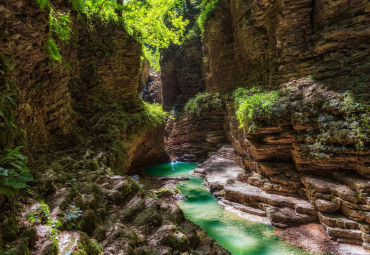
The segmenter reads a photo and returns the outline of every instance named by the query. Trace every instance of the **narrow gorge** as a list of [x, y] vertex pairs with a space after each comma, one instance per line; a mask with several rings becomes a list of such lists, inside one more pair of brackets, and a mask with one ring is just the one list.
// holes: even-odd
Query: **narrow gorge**
[[365, 0], [119, 0], [4, 0], [0, 5], [1, 42], [0, 53], [0, 255], [74, 255], [207, 254], [211, 255], [234, 254], [244, 255], [287, 254], [370, 254], [370, 3]]

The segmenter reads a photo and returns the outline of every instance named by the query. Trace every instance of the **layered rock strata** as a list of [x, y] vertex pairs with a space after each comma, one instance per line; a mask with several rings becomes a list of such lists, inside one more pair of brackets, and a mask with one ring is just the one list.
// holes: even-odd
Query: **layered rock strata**
[[205, 69], [206, 86], [209, 91], [224, 91], [237, 87], [245, 87], [251, 84], [259, 84], [270, 87], [275, 87], [284, 82], [309, 75], [313, 75], [316, 79], [325, 80], [328, 86], [337, 89], [353, 84], [369, 85], [369, 67], [367, 61], [370, 49], [368, 41], [370, 37], [369, 26], [368, 3], [364, 1], [354, 1], [342, 0], [333, 2], [329, 0], [265, 0], [261, 1], [235, 0], [221, 0], [205, 24], [204, 43], [206, 60]]
[[[368, 142], [366, 140], [363, 149], [356, 149], [354, 136], [346, 135], [346, 142], [341, 142], [341, 150], [334, 150], [337, 145], [333, 132], [332, 140], [326, 140], [325, 149], [319, 153], [330, 153], [328, 158], [322, 158], [314, 157], [310, 154], [315, 147], [316, 140], [324, 132], [332, 132], [324, 128], [326, 115], [335, 116], [328, 119], [331, 128], [337, 127], [335, 123], [346, 122], [346, 118], [338, 109], [336, 93], [326, 90], [319, 86], [314, 81], [300, 80], [288, 84], [292, 89], [288, 97], [290, 108], [285, 111], [286, 115], [279, 124], [268, 124], [260, 127], [254, 132], [249, 132], [245, 129], [240, 129], [231, 103], [227, 104], [228, 114], [227, 136], [240, 158], [241, 165], [247, 172], [239, 175], [236, 181], [224, 187], [226, 198], [237, 201], [243, 204], [266, 203], [283, 207], [283, 210], [270, 209], [266, 211], [272, 222], [285, 219], [290, 223], [296, 223], [315, 220], [316, 216], [324, 227], [331, 238], [340, 242], [362, 245], [369, 249], [368, 241], [370, 212], [369, 206], [370, 202], [369, 158]], [[303, 113], [310, 121], [297, 121], [296, 117], [301, 110], [305, 109]], [[312, 218], [292, 215], [292, 210], [301, 213], [308, 213]], [[347, 133], [346, 125], [341, 125], [334, 133]], [[302, 139], [302, 135], [310, 135], [310, 138]], [[292, 120], [288, 122], [286, 116], [291, 116]], [[301, 209], [302, 204], [307, 205]], [[303, 153], [301, 148], [306, 148]]]
[[[366, 205], [351, 203], [352, 208], [357, 207], [357, 211], [353, 210], [348, 214], [349, 207], [345, 209], [349, 204], [348, 200], [357, 200], [353, 195], [357, 187], [366, 188], [370, 183], [346, 174], [333, 174], [333, 178], [352, 181], [345, 184], [321, 177], [304, 175], [300, 178], [307, 195], [289, 194], [281, 193], [267, 189], [261, 183], [271, 183], [275, 185], [280, 185], [266, 179], [261, 179], [261, 175], [257, 174], [249, 169], [245, 170], [242, 159], [230, 145], [224, 145], [195, 169], [194, 173], [204, 177], [206, 185], [219, 198], [222, 205], [241, 215], [245, 213], [258, 216], [255, 220], [252, 216], [247, 218], [258, 222], [269, 223], [280, 228], [286, 228], [298, 225], [304, 225], [309, 223], [320, 222], [323, 227], [314, 226], [315, 224], [307, 225], [307, 228], [314, 227], [326, 232], [329, 237], [338, 243], [343, 243], [355, 245], [361, 245], [368, 250], [368, 217]], [[326, 243], [327, 248], [336, 254], [345, 254], [352, 248], [332, 243]], [[366, 254], [366, 251], [359, 248], [352, 247], [361, 254]], [[289, 231], [281, 233], [289, 242]], [[290, 231], [302, 232], [295, 228]], [[261, 221], [261, 217], [267, 219]], [[303, 240], [297, 242], [305, 243]]]
[[224, 124], [224, 114], [221, 108], [212, 110], [203, 116], [196, 116], [186, 113], [182, 115], [177, 119], [169, 120], [166, 129], [166, 150], [173, 161], [174, 160], [196, 162], [200, 162], [206, 159], [209, 152], [215, 152], [225, 141], [223, 126]]
[[[103, 144], [99, 138], [102, 134], [95, 134], [94, 125], [103, 121], [107, 111], [113, 104], [122, 104], [126, 101], [128, 105], [137, 100], [139, 83], [146, 80], [149, 65], [144, 63], [139, 81], [141, 62], [141, 46], [118, 24], [110, 23], [104, 26], [99, 20], [91, 19], [93, 30], [77, 15], [65, 1], [53, 1], [54, 12], [66, 13], [70, 11], [69, 19], [73, 22], [68, 24], [72, 30], [68, 43], [58, 40], [56, 35], [50, 32], [48, 20], [50, 10], [48, 6], [42, 11], [36, 1], [4, 1], [0, 6], [2, 30], [0, 48], [2, 62], [7, 63], [11, 68], [9, 77], [1, 76], [1, 84], [13, 84], [18, 87], [16, 118], [20, 122], [19, 128], [24, 130], [26, 144], [31, 153], [56, 143], [64, 145], [85, 142], [99, 146]], [[151, 136], [146, 135], [147, 130], [142, 131], [146, 140], [140, 145], [137, 140], [124, 139], [131, 151], [128, 159], [136, 170], [142, 163], [164, 158], [163, 126], [151, 129], [155, 135]], [[62, 61], [58, 62], [52, 59], [48, 54], [46, 43], [49, 39], [53, 39], [58, 46]], [[109, 120], [102, 131], [106, 132], [108, 127], [112, 125], [114, 120]], [[132, 154], [133, 150], [143, 157], [139, 159]], [[159, 154], [149, 148], [149, 144], [156, 147]], [[84, 136], [89, 136], [88, 140], [93, 137], [90, 141], [82, 141]], [[132, 167], [129, 164], [123, 172]], [[125, 138], [125, 133], [119, 135]]]

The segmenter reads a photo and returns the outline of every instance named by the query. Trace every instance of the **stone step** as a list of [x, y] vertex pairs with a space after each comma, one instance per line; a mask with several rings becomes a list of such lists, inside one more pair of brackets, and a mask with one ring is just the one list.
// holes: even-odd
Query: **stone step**
[[355, 221], [349, 219], [342, 215], [336, 214], [330, 214], [319, 212], [318, 211], [318, 216], [321, 223], [325, 225], [330, 227], [334, 227], [346, 229], [360, 230], [360, 224]]
[[356, 204], [360, 202], [359, 199], [360, 201], [358, 194], [348, 186], [329, 179], [315, 176], [302, 176], [301, 179], [302, 182], [306, 188], [312, 191], [317, 192], [324, 194], [330, 194], [334, 196], [340, 197], [342, 199]]
[[313, 222], [317, 220], [317, 216], [315, 215], [304, 214], [298, 213], [293, 209], [289, 208], [282, 208], [271, 206], [267, 206], [266, 209], [267, 216], [272, 224], [277, 227], [281, 228], [285, 228], [290, 227], [295, 225], [299, 225], [308, 223]]
[[344, 238], [338, 238], [335, 240], [339, 243], [344, 244], [348, 244], [359, 245], [359, 246], [363, 245], [363, 241], [361, 240], [354, 239]]
[[227, 205], [229, 205], [233, 207], [237, 210], [251, 214], [261, 216], [266, 216], [266, 212], [260, 209], [255, 207], [247, 206], [237, 203], [232, 202], [227, 200], [223, 200], [222, 202]]
[[350, 239], [360, 240], [362, 246], [362, 231], [360, 230], [347, 229], [339, 228], [334, 228], [323, 225], [326, 230], [327, 234], [331, 237], [339, 238]]
[[245, 183], [238, 181], [232, 183], [228, 183], [225, 187], [225, 191], [226, 199], [246, 205], [257, 203], [263, 203], [277, 207], [287, 207], [293, 209], [298, 213], [316, 215], [316, 211], [314, 207], [307, 200], [301, 199], [297, 197], [280, 195], [276, 194], [271, 194], [266, 192], [262, 189], [258, 187]]

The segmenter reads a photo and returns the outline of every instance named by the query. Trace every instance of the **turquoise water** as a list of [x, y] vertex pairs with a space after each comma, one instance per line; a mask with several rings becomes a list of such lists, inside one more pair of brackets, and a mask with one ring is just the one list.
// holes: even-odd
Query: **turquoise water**
[[190, 181], [182, 181], [177, 184], [185, 197], [185, 200], [179, 204], [186, 217], [198, 225], [203, 229], [222, 246], [235, 255], [284, 255], [309, 254], [301, 250], [284, 242], [275, 236], [273, 227], [263, 224], [251, 222], [223, 209], [212, 195], [202, 184], [203, 178], [187, 174], [196, 167], [196, 164], [178, 162], [174, 164], [167, 163], [154, 166], [146, 169], [146, 173], [152, 176], [185, 177], [190, 177]]

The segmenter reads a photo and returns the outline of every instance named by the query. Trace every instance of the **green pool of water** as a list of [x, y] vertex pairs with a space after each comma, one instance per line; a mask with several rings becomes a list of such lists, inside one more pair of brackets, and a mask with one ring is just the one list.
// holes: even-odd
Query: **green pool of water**
[[179, 204], [186, 217], [198, 225], [203, 229], [222, 246], [235, 255], [288, 255], [309, 254], [301, 250], [282, 241], [274, 235], [274, 228], [268, 225], [251, 222], [223, 209], [212, 195], [202, 184], [203, 178], [189, 175], [190, 171], [196, 168], [197, 164], [177, 162], [175, 164], [167, 163], [154, 166], [146, 169], [146, 173], [152, 176], [190, 177], [190, 181], [183, 181], [178, 183], [178, 187], [182, 192], [186, 199]]

